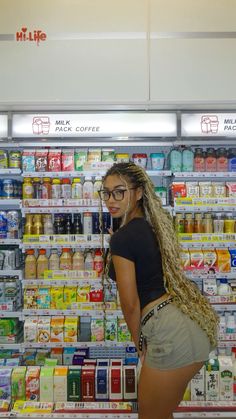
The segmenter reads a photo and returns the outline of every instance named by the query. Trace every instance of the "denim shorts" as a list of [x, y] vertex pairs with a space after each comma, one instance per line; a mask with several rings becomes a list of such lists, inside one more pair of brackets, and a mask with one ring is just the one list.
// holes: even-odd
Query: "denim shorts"
[[[141, 331], [144, 337], [146, 348], [145, 364], [150, 367], [162, 370], [179, 368], [197, 362], [203, 362], [207, 360], [212, 349], [208, 336], [195, 321], [191, 320], [189, 316], [185, 314], [172, 302], [158, 311], [156, 310], [157, 306], [154, 307], [154, 315], [147, 321], [145, 325], [141, 326]], [[141, 324], [143, 319], [148, 313], [146, 313], [141, 320]]]

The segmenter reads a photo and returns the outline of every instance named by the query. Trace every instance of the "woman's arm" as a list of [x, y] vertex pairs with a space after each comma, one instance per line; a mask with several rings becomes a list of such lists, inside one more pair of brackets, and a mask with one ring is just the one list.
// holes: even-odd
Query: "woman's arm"
[[140, 303], [136, 283], [135, 265], [134, 262], [119, 256], [112, 256], [112, 259], [114, 266], [116, 276], [116, 280], [120, 298], [121, 306], [125, 319], [137, 349], [138, 350], [139, 333], [141, 312], [140, 307]]

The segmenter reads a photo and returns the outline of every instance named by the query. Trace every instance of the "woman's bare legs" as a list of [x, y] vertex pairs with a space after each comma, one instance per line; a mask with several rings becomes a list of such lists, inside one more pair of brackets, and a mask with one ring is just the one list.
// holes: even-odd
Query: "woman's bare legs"
[[196, 363], [180, 368], [169, 370], [160, 370], [148, 367], [144, 361], [141, 372], [139, 382], [139, 419], [173, 419], [172, 413], [178, 406], [183, 397], [186, 388], [188, 383], [195, 374], [201, 369], [203, 362]]

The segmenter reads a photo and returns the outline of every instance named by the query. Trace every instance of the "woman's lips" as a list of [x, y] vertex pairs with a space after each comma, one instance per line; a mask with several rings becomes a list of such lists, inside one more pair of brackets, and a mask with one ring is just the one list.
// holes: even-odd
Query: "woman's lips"
[[110, 213], [112, 214], [116, 214], [119, 210], [119, 208], [111, 207], [108, 208]]

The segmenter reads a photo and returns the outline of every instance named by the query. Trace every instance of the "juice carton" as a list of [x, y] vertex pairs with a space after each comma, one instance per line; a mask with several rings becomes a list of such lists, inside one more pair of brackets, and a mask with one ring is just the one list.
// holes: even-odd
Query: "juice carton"
[[78, 286], [77, 289], [77, 302], [88, 302], [90, 299], [90, 285], [86, 286]]
[[39, 397], [40, 385], [39, 381], [40, 373], [40, 367], [34, 366], [27, 368], [26, 377], [26, 400], [35, 401], [39, 401]]
[[101, 160], [103, 161], [110, 162], [114, 162], [115, 160], [115, 150], [113, 149], [102, 149], [102, 156]]
[[231, 356], [227, 356], [219, 355], [218, 358], [219, 362], [220, 384], [220, 400], [225, 401], [232, 401], [233, 399], [233, 365]]
[[69, 286], [65, 286], [64, 289], [64, 308], [67, 309], [71, 309], [72, 307], [72, 303], [76, 303], [77, 297], [77, 287]]
[[107, 316], [106, 320], [105, 321], [105, 340], [108, 341], [117, 341], [117, 318], [113, 316]]
[[231, 268], [231, 259], [229, 251], [226, 249], [216, 249], [217, 257], [217, 263], [219, 272], [230, 272]]
[[129, 365], [131, 366], [124, 366], [123, 369], [123, 380], [124, 396], [124, 400], [137, 400], [137, 371], [136, 366], [135, 366]]
[[38, 348], [35, 358], [35, 364], [39, 366], [44, 366], [46, 358], [48, 358], [50, 355], [50, 349], [48, 349], [40, 348], [39, 350]]
[[104, 341], [104, 320], [102, 319], [93, 319], [92, 317], [91, 322], [91, 341], [93, 342], [100, 341]]
[[54, 375], [54, 368], [50, 367], [41, 367], [40, 376], [40, 402], [49, 402], [53, 400], [54, 400], [53, 395]]
[[191, 268], [190, 258], [190, 254], [188, 250], [182, 250], [180, 253], [180, 259], [181, 265], [184, 271], [185, 270], [190, 270]]
[[11, 380], [12, 368], [3, 368], [1, 369], [0, 370], [0, 400], [4, 400], [11, 399]]
[[24, 308], [27, 309], [37, 309], [37, 303], [38, 287], [36, 286], [27, 286], [24, 290]]
[[38, 342], [41, 343], [45, 343], [50, 342], [50, 334], [51, 330], [50, 329], [50, 317], [45, 317], [39, 318], [38, 325]]
[[131, 335], [126, 322], [124, 318], [118, 318], [117, 323], [117, 338], [118, 342], [130, 342], [131, 340]]
[[229, 249], [231, 261], [231, 272], [236, 272], [236, 249]]
[[96, 368], [95, 385], [95, 392], [96, 400], [108, 400], [109, 398], [109, 391], [108, 387], [109, 375], [109, 367], [107, 366], [99, 366]]
[[63, 286], [60, 286], [56, 287], [51, 287], [51, 309], [55, 309], [62, 310], [64, 309], [64, 288]]
[[78, 330], [78, 317], [65, 317], [64, 330], [64, 341], [67, 342], [77, 342]]
[[74, 155], [75, 161], [75, 169], [76, 171], [80, 171], [83, 170], [84, 166], [84, 164], [87, 160], [87, 150], [81, 149], [76, 149], [75, 152], [75, 157]]
[[215, 272], [217, 269], [217, 255], [215, 251], [216, 250], [208, 249], [204, 249], [202, 250], [203, 254], [203, 260], [204, 268], [207, 272], [210, 269], [214, 269]]
[[53, 359], [57, 360], [57, 364], [60, 365], [64, 364], [63, 363], [63, 348], [52, 348], [51, 351], [51, 359]]
[[50, 293], [50, 287], [43, 286], [39, 286], [38, 289], [37, 301], [38, 309], [50, 309], [50, 302], [51, 298]]
[[216, 401], [219, 400], [219, 362], [213, 352], [209, 356], [209, 360], [206, 362], [205, 367], [205, 376], [206, 396], [206, 400], [212, 401]]
[[203, 269], [204, 265], [203, 258], [203, 252], [201, 250], [197, 250], [191, 250], [189, 251], [190, 255], [190, 260], [191, 268], [195, 270], [196, 269]]
[[25, 400], [25, 383], [26, 367], [24, 366], [21, 366], [13, 368], [11, 379], [11, 389], [12, 401], [19, 400]]
[[63, 342], [64, 340], [64, 317], [62, 316], [58, 317], [52, 317], [51, 320], [51, 342]]
[[83, 366], [82, 369], [82, 377], [81, 375], [82, 381], [82, 387], [81, 385], [82, 392], [81, 397], [82, 401], [87, 402], [95, 401], [95, 367], [93, 366]]
[[67, 393], [68, 401], [71, 402], [76, 402], [81, 400], [81, 367], [79, 366], [73, 366], [69, 368], [67, 379]]
[[191, 383], [191, 400], [196, 401], [201, 401], [205, 400], [205, 367], [203, 366], [197, 374], [192, 378]]
[[68, 367], [66, 366], [59, 366], [54, 368], [54, 401], [63, 401], [61, 402], [67, 401], [67, 381]]
[[116, 400], [118, 401], [123, 399], [123, 373], [122, 375], [123, 370], [121, 366], [110, 366], [109, 369], [109, 399], [112, 400]]
[[183, 198], [187, 196], [186, 186], [185, 182], [173, 182], [171, 188], [172, 201], [175, 198]]
[[38, 330], [38, 317], [30, 317], [32, 318], [27, 318], [24, 323], [24, 341], [27, 342], [37, 342]]
[[62, 171], [74, 171], [74, 150], [72, 149], [68, 150], [63, 150], [62, 153]]

